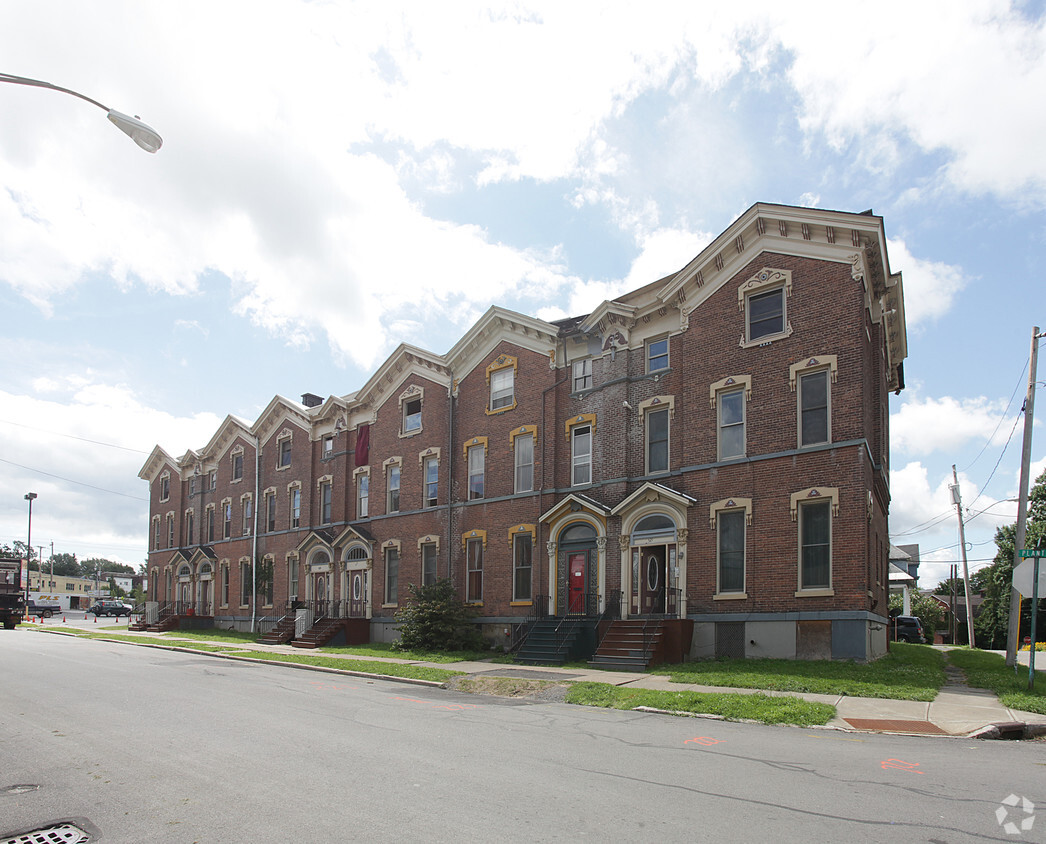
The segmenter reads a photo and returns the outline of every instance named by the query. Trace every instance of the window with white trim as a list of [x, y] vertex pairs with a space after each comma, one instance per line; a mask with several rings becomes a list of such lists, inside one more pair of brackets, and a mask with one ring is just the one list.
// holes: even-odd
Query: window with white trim
[[291, 437], [287, 435], [278, 440], [278, 448], [277, 469], [285, 469], [291, 467], [292, 453], [292, 442]]
[[423, 459], [423, 481], [424, 485], [423, 500], [423, 506], [427, 508], [438, 506], [438, 471], [439, 465], [438, 458], [434, 456], [430, 456]]
[[482, 538], [468, 539], [466, 543], [467, 573], [466, 602], [481, 602], [483, 595], [483, 547], [484, 543]]
[[384, 603], [391, 605], [397, 604], [398, 600], [398, 582], [400, 558], [400, 549], [397, 547], [387, 547], [384, 552], [385, 560], [385, 598]]
[[802, 502], [798, 506], [800, 542], [800, 590], [819, 590], [831, 588], [831, 532], [832, 502], [827, 500]]
[[785, 298], [785, 290], [783, 286], [772, 290], [751, 294], [747, 298], [746, 306], [747, 326], [747, 337], [749, 342], [784, 333], [786, 324]]
[[266, 513], [266, 528], [269, 533], [276, 531], [276, 517], [277, 511], [276, 494], [274, 490], [267, 492], [265, 497]]
[[717, 513], [716, 518], [718, 534], [717, 540], [718, 560], [718, 593], [745, 593], [745, 523], [746, 515], [744, 510], [725, 510]]
[[534, 489], [534, 434], [528, 433], [516, 435], [514, 439], [514, 491], [518, 493], [529, 492]]
[[514, 376], [515, 372], [513, 367], [505, 367], [505, 368], [493, 371], [490, 376], [490, 410], [506, 409], [514, 404]]
[[174, 518], [173, 514], [167, 514], [167, 524], [168, 532], [167, 547], [170, 548], [174, 547], [175, 537], [175, 531]]
[[669, 368], [669, 341], [667, 337], [646, 341], [646, 370], [648, 373], [663, 370]]
[[292, 487], [289, 492], [289, 500], [291, 520], [291, 527], [296, 528], [300, 527], [301, 515], [301, 489], [298, 487]]
[[235, 482], [242, 480], [243, 476], [243, 454], [242, 449], [233, 453], [231, 457], [231, 467], [232, 481]]
[[356, 481], [357, 515], [357, 519], [367, 518], [369, 513], [369, 473], [363, 472], [358, 475]]
[[297, 557], [290, 557], [288, 560], [288, 583], [289, 595], [292, 600], [296, 600], [298, 596], [299, 582], [299, 561]]
[[418, 397], [404, 401], [402, 405], [402, 434], [410, 434], [420, 431], [422, 427], [422, 399]]
[[717, 424], [718, 436], [718, 452], [719, 460], [726, 460], [745, 456], [746, 449], [745, 415], [746, 411], [745, 388], [720, 391], [716, 397], [718, 416]]
[[223, 539], [229, 539], [231, 536], [232, 512], [232, 506], [231, 499], [227, 499], [222, 502], [223, 512]]
[[194, 511], [191, 509], [186, 511], [185, 515], [186, 533], [186, 545], [190, 545], [194, 544]]
[[669, 471], [669, 422], [670, 412], [668, 407], [646, 410], [644, 421], [646, 443], [647, 473], [652, 474]]
[[330, 524], [332, 520], [332, 486], [331, 481], [321, 481], [319, 486], [320, 500], [320, 518], [321, 524]]
[[250, 562], [244, 560], [240, 562], [240, 584], [241, 588], [240, 595], [240, 607], [248, 606], [250, 602], [252, 593], [251, 568]]
[[229, 605], [229, 594], [230, 572], [227, 562], [220, 565], [220, 596], [221, 606], [226, 607]]
[[334, 435], [326, 436], [322, 439], [322, 458], [327, 459], [333, 456], [334, 448]]
[[830, 442], [830, 385], [829, 370], [823, 369], [815, 372], [800, 374], [797, 379], [797, 387], [799, 407], [799, 443], [800, 447]]
[[435, 584], [437, 579], [437, 547], [435, 543], [424, 543], [421, 547], [422, 569], [422, 586], [430, 586]]
[[253, 503], [251, 494], [241, 497], [242, 515], [242, 535], [249, 536], [252, 528]]
[[593, 362], [591, 358], [580, 359], [572, 363], [572, 380], [573, 392], [577, 392], [593, 388]]
[[531, 533], [513, 533], [513, 602], [519, 602], [532, 601], [532, 596], [533, 538]]
[[207, 542], [215, 542], [215, 508], [214, 503], [206, 506], [205, 514]]
[[170, 478], [169, 474], [165, 472], [160, 478], [159, 501], [162, 502], [169, 500], [170, 494]]
[[571, 484], [575, 486], [586, 485], [592, 483], [592, 426], [586, 425], [576, 425], [571, 428]]
[[154, 526], [154, 549], [159, 551], [161, 542], [161, 520], [160, 516], [156, 516], [153, 518]]
[[468, 500], [474, 500], [484, 498], [485, 474], [485, 443], [479, 443], [468, 447], [467, 452], [468, 474]]
[[400, 508], [400, 481], [401, 467], [398, 465], [389, 465], [387, 468], [387, 513], [392, 513], [399, 512]]

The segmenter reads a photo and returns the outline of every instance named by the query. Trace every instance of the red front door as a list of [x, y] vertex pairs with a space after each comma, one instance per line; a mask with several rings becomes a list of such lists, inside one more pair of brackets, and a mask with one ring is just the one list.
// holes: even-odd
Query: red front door
[[573, 614], [585, 614], [585, 596], [586, 590], [585, 581], [587, 556], [586, 552], [575, 552], [568, 555], [568, 613]]

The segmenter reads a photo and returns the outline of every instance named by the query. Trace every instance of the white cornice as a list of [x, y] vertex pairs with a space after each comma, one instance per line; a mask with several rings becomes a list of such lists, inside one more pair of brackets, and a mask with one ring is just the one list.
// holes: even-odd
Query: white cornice
[[526, 349], [547, 357], [554, 355], [558, 341], [558, 327], [550, 323], [493, 305], [445, 356], [456, 380], [464, 378], [492, 352], [500, 342], [506, 341], [519, 348]]

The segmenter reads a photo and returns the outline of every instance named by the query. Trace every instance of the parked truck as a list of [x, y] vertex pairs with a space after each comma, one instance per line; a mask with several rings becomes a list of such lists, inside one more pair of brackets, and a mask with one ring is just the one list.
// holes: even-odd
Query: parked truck
[[17, 624], [24, 619], [26, 608], [25, 595], [22, 582], [23, 562], [21, 558], [10, 556], [0, 556], [0, 619], [5, 629], [14, 629]]

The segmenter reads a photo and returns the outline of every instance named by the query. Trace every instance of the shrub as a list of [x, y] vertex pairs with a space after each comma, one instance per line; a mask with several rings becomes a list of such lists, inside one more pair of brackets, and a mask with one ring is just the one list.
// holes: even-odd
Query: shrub
[[402, 622], [399, 642], [392, 644], [395, 650], [429, 651], [458, 650], [481, 650], [484, 646], [482, 635], [474, 623], [475, 611], [459, 599], [449, 579], [440, 579], [435, 584], [419, 587], [412, 584], [408, 587], [409, 597], [407, 606], [396, 613], [396, 620]]

